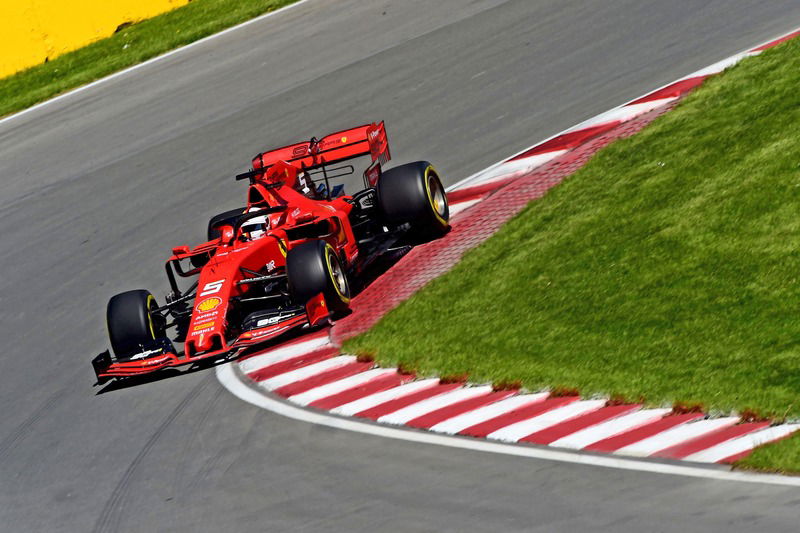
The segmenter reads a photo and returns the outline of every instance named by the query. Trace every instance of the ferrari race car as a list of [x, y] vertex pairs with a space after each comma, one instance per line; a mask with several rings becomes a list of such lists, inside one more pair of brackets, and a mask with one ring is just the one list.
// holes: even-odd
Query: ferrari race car
[[[148, 290], [131, 290], [112, 297], [107, 305], [107, 326], [112, 350], [101, 353], [91, 361], [99, 383], [153, 372], [165, 368], [233, 358], [247, 348], [267, 341], [296, 328], [309, 328], [325, 324], [329, 319], [347, 311], [351, 299], [350, 281], [357, 281], [371, 263], [387, 251], [441, 236], [448, 231], [449, 210], [445, 191], [434, 167], [429, 162], [418, 161], [383, 170], [391, 155], [383, 122], [361, 126], [261, 153], [252, 160], [252, 170], [237, 176], [237, 180], [249, 180], [246, 206], [211, 217], [206, 242], [195, 247], [175, 246], [165, 266], [171, 290], [162, 306]], [[344, 194], [344, 185], [333, 180], [356, 174], [351, 163], [364, 159], [363, 188], [352, 195]], [[181, 291], [177, 278], [195, 278], [193, 283]], [[172, 341], [184, 343], [183, 353], [176, 349]]]

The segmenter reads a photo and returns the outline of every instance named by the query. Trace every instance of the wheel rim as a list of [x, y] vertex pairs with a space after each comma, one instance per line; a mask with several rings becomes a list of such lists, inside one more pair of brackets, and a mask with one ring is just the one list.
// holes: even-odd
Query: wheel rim
[[327, 251], [329, 269], [334, 286], [337, 292], [342, 298], [347, 299], [349, 291], [346, 277], [339, 261], [330, 248]]
[[440, 218], [444, 219], [447, 207], [446, 197], [443, 189], [438, 179], [430, 173], [428, 179], [428, 187], [430, 194], [430, 202], [435, 212]]

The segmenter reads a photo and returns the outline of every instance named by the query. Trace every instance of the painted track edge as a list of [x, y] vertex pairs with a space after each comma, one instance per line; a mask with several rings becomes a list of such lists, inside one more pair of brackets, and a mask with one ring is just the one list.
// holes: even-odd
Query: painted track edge
[[742, 472], [713, 466], [687, 466], [649, 460], [635, 460], [606, 455], [598, 455], [581, 452], [560, 451], [532, 445], [504, 444], [478, 439], [442, 435], [423, 431], [404, 429], [357, 421], [348, 417], [340, 417], [318, 411], [297, 407], [256, 390], [247, 383], [230, 362], [215, 368], [217, 379], [231, 394], [252, 405], [291, 419], [338, 429], [398, 440], [497, 454], [624, 470], [726, 481], [754, 483], [800, 487], [800, 477]]

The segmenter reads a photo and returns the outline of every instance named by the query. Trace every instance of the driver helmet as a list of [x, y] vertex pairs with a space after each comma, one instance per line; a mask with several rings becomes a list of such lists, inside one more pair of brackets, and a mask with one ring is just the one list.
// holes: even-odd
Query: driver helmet
[[267, 214], [249, 219], [241, 226], [242, 236], [247, 240], [256, 240], [264, 236], [269, 229], [269, 220]]

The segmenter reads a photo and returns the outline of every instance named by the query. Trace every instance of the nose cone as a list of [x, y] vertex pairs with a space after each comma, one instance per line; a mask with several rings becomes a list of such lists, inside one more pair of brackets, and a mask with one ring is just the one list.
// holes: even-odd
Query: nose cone
[[225, 294], [224, 285], [213, 282], [201, 285], [202, 291], [214, 291], [213, 295], [202, 298], [196, 303], [194, 311], [187, 336], [186, 344], [187, 354], [192, 355], [197, 353], [223, 349], [223, 340], [224, 334], [224, 319], [226, 307], [224, 298]]
[[194, 344], [196, 352], [202, 352], [209, 351], [212, 345], [211, 335], [200, 334], [195, 340]]
[[209, 352], [219, 352], [226, 348], [226, 346], [220, 334], [216, 333], [204, 333], [187, 340], [186, 347], [187, 351], [187, 355], [192, 356]]

